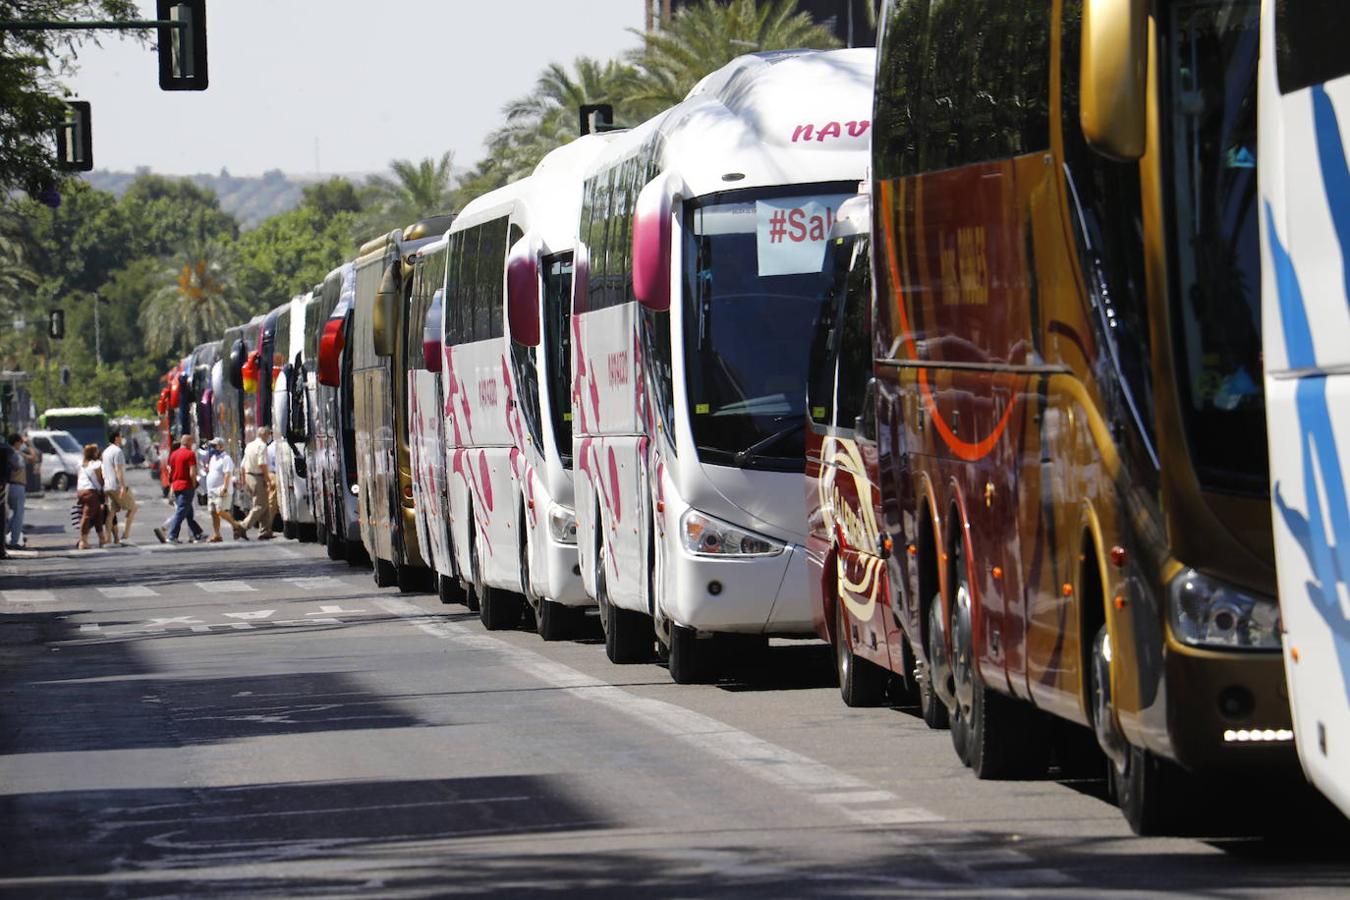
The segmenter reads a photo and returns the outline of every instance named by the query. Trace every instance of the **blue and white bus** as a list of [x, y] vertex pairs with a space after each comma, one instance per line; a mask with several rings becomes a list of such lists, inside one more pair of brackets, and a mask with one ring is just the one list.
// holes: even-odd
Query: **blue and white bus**
[[[1343, 0], [1268, 0], [1264, 3], [1258, 104], [1263, 285], [1264, 355], [1274, 528], [1283, 627], [1283, 649], [1299, 757], [1308, 776], [1341, 810], [1350, 815], [1350, 503], [1345, 452], [1350, 449], [1350, 174], [1346, 147], [1350, 140], [1350, 22]], [[1235, 739], [1254, 742], [1287, 739], [1285, 735], [1236, 733]]]

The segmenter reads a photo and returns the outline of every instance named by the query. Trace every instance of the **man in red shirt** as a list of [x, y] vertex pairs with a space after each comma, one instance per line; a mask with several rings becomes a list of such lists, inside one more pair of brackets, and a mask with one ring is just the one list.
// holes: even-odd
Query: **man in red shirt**
[[175, 496], [176, 510], [167, 524], [168, 534], [166, 539], [164, 526], [153, 530], [159, 541], [177, 543], [182, 524], [186, 521], [195, 541], [205, 540], [205, 533], [194, 517], [193, 504], [197, 479], [197, 459], [194, 447], [195, 440], [192, 435], [183, 435], [180, 440], [180, 446], [171, 453], [168, 459], [171, 489]]

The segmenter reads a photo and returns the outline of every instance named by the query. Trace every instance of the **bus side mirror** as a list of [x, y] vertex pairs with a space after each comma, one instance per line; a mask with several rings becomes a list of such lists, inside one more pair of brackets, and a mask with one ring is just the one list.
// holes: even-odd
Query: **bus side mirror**
[[243, 389], [243, 369], [247, 356], [246, 350], [242, 339], [236, 339], [232, 344], [228, 353], [227, 366], [227, 379], [229, 384], [236, 389]]
[[444, 345], [442, 337], [441, 325], [444, 297], [444, 289], [438, 289], [426, 314], [423, 329], [423, 344], [424, 366], [427, 371], [437, 373], [442, 372], [443, 350]]
[[372, 313], [372, 336], [375, 355], [382, 357], [390, 357], [395, 354], [397, 341], [398, 306], [402, 296], [402, 279], [400, 275], [401, 266], [397, 261], [387, 267], [376, 295]]
[[321, 385], [335, 388], [341, 386], [340, 358], [345, 346], [344, 322], [342, 317], [332, 317], [324, 324], [319, 347], [319, 359], [318, 380]]
[[541, 243], [535, 235], [527, 235], [518, 241], [511, 250], [507, 262], [507, 312], [511, 338], [515, 343], [528, 347], [538, 346], [540, 342], [540, 288], [539, 255]]
[[667, 312], [670, 307], [672, 220], [672, 197], [663, 178], [644, 186], [637, 200], [632, 227], [632, 265], [634, 294], [643, 307], [655, 312]]
[[1081, 54], [1080, 124], [1087, 142], [1095, 151], [1111, 159], [1126, 162], [1138, 160], [1144, 153], [1147, 135], [1148, 0], [1085, 0], [1082, 19]]

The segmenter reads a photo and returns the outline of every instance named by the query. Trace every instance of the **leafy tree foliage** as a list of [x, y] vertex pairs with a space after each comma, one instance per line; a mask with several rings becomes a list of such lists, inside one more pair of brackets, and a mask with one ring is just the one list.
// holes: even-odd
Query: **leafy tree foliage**
[[190, 238], [162, 269], [159, 288], [141, 310], [140, 319], [147, 350], [156, 354], [183, 353], [206, 341], [219, 338], [226, 329], [250, 317], [249, 306], [240, 295], [236, 287], [233, 248], [219, 239]]
[[305, 204], [292, 211], [269, 218], [258, 228], [243, 234], [236, 245], [238, 286], [245, 308], [252, 314], [271, 308], [312, 287], [352, 254], [357, 215], [351, 210], [330, 211]]
[[[0, 32], [0, 189], [24, 189], [33, 197], [57, 183], [54, 132], [66, 114], [60, 77], [71, 73], [79, 43], [93, 39], [89, 32], [34, 31], [22, 32]], [[134, 0], [0, 0], [0, 19], [43, 19], [68, 20], [93, 18], [119, 20], [134, 19], [138, 10]], [[155, 70], [153, 58], [146, 57], [146, 89], [152, 88]]]

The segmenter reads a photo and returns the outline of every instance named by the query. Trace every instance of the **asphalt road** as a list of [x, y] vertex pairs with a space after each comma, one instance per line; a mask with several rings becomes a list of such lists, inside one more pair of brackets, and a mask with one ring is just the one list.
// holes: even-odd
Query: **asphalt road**
[[[31, 553], [0, 563], [0, 889], [5, 896], [419, 896], [448, 894], [749, 896], [860, 895], [942, 896], [1151, 894], [1344, 896], [1350, 893], [1350, 841], [1337, 836], [1326, 850], [1295, 840], [1135, 838], [1096, 781], [977, 782], [955, 759], [947, 733], [929, 731], [912, 709], [849, 710], [841, 704], [823, 644], [774, 645], [761, 661], [714, 686], [676, 686], [658, 665], [611, 666], [597, 640], [548, 645], [526, 632], [488, 634], [465, 608], [374, 587], [369, 572], [330, 562], [318, 547], [287, 542], [162, 547], [149, 535], [159, 502], [144, 502], [137, 548], [77, 553], [65, 521], [69, 495], [32, 501]], [[1267, 813], [1295, 823], [1302, 807], [1295, 804]]]

